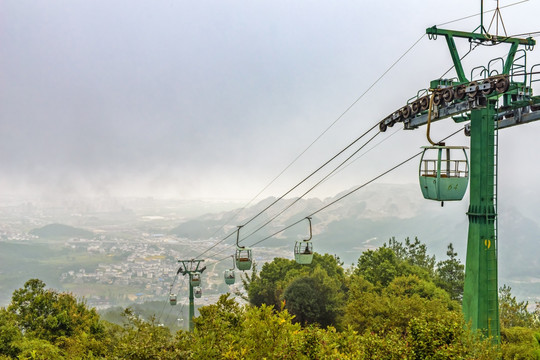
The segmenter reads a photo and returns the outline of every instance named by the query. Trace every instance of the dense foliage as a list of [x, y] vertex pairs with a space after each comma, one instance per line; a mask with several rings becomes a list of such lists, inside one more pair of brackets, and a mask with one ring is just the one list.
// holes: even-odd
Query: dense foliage
[[68, 294], [46, 289], [43, 281], [32, 279], [14, 292], [9, 307], [0, 309], [0, 359], [296, 359], [495, 359], [540, 359], [540, 337], [539, 310], [532, 313], [527, 310], [528, 303], [517, 301], [507, 286], [502, 287], [500, 297], [502, 347], [493, 347], [491, 341], [469, 331], [461, 313], [459, 302], [462, 294], [463, 268], [450, 244], [448, 251], [448, 259], [440, 262], [428, 254], [424, 244], [406, 239], [404, 243], [391, 239], [384, 247], [364, 252], [354, 267], [345, 270], [337, 257], [315, 254], [312, 265], [302, 266], [290, 260], [276, 258], [244, 279], [250, 305], [242, 305], [228, 294], [222, 295], [216, 304], [200, 308], [200, 315], [194, 320], [195, 332], [178, 331], [175, 335], [152, 318], [144, 320], [131, 309], [123, 311], [122, 325], [115, 325], [104, 320], [92, 309]]
[[260, 273], [255, 270], [250, 277], [244, 280], [244, 286], [248, 292], [248, 301], [255, 306], [267, 305], [279, 309], [282, 301], [285, 301], [285, 307], [291, 314], [295, 315], [294, 321], [305, 325], [316, 323], [323, 326], [335, 325], [342, 312], [345, 295], [347, 291], [345, 271], [337, 258], [327, 254], [323, 255], [315, 253], [312, 264], [308, 266], [298, 264], [293, 260], [278, 258], [271, 262], [264, 264]]

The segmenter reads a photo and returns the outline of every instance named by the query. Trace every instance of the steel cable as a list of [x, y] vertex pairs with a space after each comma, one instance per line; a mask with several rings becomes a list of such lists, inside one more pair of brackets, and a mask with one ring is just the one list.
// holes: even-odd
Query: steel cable
[[[376, 176], [370, 180], [346, 193], [323, 207], [300, 219], [272, 234], [250, 245], [252, 247], [257, 245], [292, 227], [296, 225], [305, 220], [306, 217], [311, 217], [321, 212], [340, 201], [375, 181], [400, 167], [422, 154], [423, 151], [420, 151], [412, 156], [380, 174]], [[463, 130], [461, 127], [460, 129], [442, 139], [441, 141], [447, 140], [449, 138], [455, 135]], [[213, 262], [209, 262], [208, 265], [213, 264], [221, 262], [230, 257], [230, 254], [228, 256]], [[219, 254], [226, 250], [225, 248], [223, 251], [214, 254], [214, 256]]]
[[[327, 132], [357, 104], [361, 99], [395, 67], [417, 44], [424, 38], [426, 34], [422, 34], [400, 57], [385, 70], [381, 76], [380, 76], [352, 103], [303, 151], [288, 165], [268, 184], [253, 198], [243, 207], [234, 214], [228, 221], [232, 221], [243, 210], [250, 204], [291, 166]], [[236, 233], [232, 232], [224, 238], [213, 245], [198, 256], [196, 258], [200, 257]], [[252, 221], [262, 213], [261, 212], [244, 224], [245, 225]], [[269, 206], [271, 206], [280, 200], [291, 191], [285, 194], [273, 203]], [[224, 228], [225, 224], [211, 236], [212, 237]], [[371, 128], [368, 132], [379, 125], [377, 124]], [[263, 212], [267, 210], [266, 208]]]

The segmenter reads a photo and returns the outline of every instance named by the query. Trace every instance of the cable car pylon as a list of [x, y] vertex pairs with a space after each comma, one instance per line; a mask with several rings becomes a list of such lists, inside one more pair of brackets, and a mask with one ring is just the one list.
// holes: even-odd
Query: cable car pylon
[[[194, 327], [193, 320], [195, 315], [194, 306], [194, 297], [200, 298], [202, 294], [202, 290], [199, 286], [201, 282], [201, 274], [206, 270], [206, 266], [201, 268], [201, 264], [205, 260], [195, 259], [188, 260], [178, 260], [178, 262], [182, 264], [178, 272], [184, 275], [189, 275], [189, 331], [192, 332]], [[176, 294], [173, 302], [176, 304]]]
[[[431, 97], [422, 91], [405, 106], [411, 110], [403, 111], [403, 107], [389, 115], [380, 122], [379, 127], [382, 132], [401, 121], [405, 129], [414, 129], [451, 116], [456, 123], [471, 121], [465, 128], [465, 135], [470, 136], [469, 179], [470, 204], [467, 213], [469, 222], [465, 271], [465, 280], [462, 306], [465, 320], [472, 325], [472, 330], [479, 330], [496, 344], [500, 344], [500, 325], [498, 299], [497, 222], [496, 199], [496, 130], [540, 120], [540, 97], [532, 95], [532, 83], [540, 80], [533, 78], [535, 64], [527, 73], [526, 64], [526, 51], [532, 51], [537, 42], [532, 38], [502, 37], [489, 34], [481, 24], [474, 32], [468, 32], [440, 29], [434, 26], [425, 30], [431, 40], [443, 35], [446, 40], [458, 79], [436, 79], [430, 83]], [[498, 59], [497, 63], [502, 63], [502, 70], [491, 68], [493, 61], [489, 62], [487, 67], [482, 66], [473, 69], [470, 80], [466, 77], [454, 38], [466, 39], [471, 43], [491, 46], [503, 43], [510, 45], [506, 59]], [[456, 194], [443, 186], [443, 165], [452, 165], [452, 158], [442, 158], [447, 148], [437, 144], [433, 146], [438, 153], [431, 175], [424, 164], [420, 164], [420, 181], [423, 194], [426, 198], [443, 201]], [[473, 81], [474, 69], [481, 69], [480, 80]], [[456, 175], [457, 187], [463, 189], [461, 181]], [[434, 180], [437, 186], [429, 189]], [[429, 164], [428, 158], [422, 160]]]

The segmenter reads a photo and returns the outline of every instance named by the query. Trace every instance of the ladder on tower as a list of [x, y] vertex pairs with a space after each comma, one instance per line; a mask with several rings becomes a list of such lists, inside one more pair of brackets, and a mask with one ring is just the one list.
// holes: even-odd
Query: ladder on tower
[[487, 266], [488, 270], [488, 285], [487, 289], [488, 293], [488, 307], [490, 334], [498, 334], [500, 330], [499, 328], [498, 277], [497, 259], [498, 257], [498, 114], [495, 114], [495, 126], [493, 140], [494, 155], [493, 192], [493, 198], [494, 218], [493, 216], [494, 227], [493, 238], [491, 242], [491, 253], [489, 257]]

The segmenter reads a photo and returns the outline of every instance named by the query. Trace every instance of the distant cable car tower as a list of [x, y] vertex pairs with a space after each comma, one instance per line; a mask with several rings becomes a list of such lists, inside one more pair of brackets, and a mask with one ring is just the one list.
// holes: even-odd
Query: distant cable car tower
[[[178, 271], [184, 275], [189, 275], [189, 331], [193, 331], [194, 326], [193, 323], [193, 319], [195, 314], [194, 309], [194, 297], [200, 298], [202, 294], [202, 290], [199, 286], [201, 282], [201, 274], [206, 270], [206, 266], [201, 268], [200, 265], [205, 260], [199, 260], [192, 259], [188, 260], [178, 260], [182, 265]], [[174, 297], [174, 304], [176, 304], [176, 294]], [[170, 305], [173, 305], [172, 300]]]

